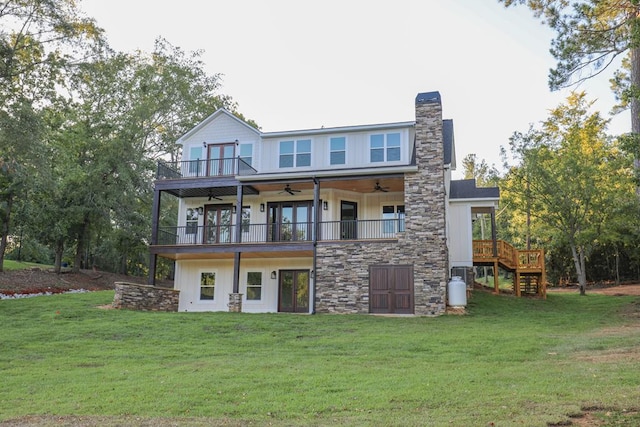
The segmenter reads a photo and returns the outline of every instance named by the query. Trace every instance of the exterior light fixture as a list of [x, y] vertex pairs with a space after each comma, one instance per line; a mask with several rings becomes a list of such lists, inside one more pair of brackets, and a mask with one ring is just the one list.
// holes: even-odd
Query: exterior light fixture
[[327, 211], [328, 209], [328, 203], [327, 201], [323, 201], [323, 210]]
[[207, 145], [206, 141], [203, 141], [202, 145], [203, 143], [203, 147], [206, 147]]
[[237, 210], [237, 207], [234, 205], [232, 208], [232, 213], [235, 214], [236, 214]]
[[266, 204], [262, 203], [260, 205], [260, 212], [264, 212], [265, 210], [265, 205]]
[[276, 271], [272, 271], [271, 274], [271, 279], [276, 279], [277, 276]]

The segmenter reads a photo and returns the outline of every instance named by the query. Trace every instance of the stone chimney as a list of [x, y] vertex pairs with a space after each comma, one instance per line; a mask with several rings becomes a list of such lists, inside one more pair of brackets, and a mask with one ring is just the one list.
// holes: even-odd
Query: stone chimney
[[448, 252], [446, 242], [446, 223], [443, 128], [441, 99], [439, 92], [418, 93], [415, 103], [416, 113], [415, 136], [415, 157], [417, 172], [405, 174], [405, 200], [406, 220], [405, 251], [411, 252], [415, 263], [415, 310], [417, 314], [442, 314], [446, 307], [446, 283], [448, 276]]

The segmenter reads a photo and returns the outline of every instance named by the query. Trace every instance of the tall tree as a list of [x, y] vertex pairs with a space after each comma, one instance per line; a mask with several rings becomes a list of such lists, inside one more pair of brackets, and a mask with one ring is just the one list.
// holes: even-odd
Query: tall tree
[[515, 133], [510, 142], [513, 157], [520, 161], [520, 165], [510, 168], [506, 191], [519, 196], [520, 200], [527, 199], [531, 210], [531, 215], [538, 220], [538, 230], [548, 230], [547, 235], [563, 241], [569, 246], [580, 288], [581, 295], [586, 291], [586, 263], [592, 247], [610, 231], [615, 228], [621, 205], [631, 205], [638, 201], [633, 197], [632, 162], [606, 134], [607, 122], [597, 113], [589, 114], [592, 103], [586, 101], [584, 93], [574, 93], [567, 99], [567, 103], [552, 110], [550, 116], [538, 129], [532, 128], [525, 134]]
[[629, 69], [628, 73], [618, 74], [614, 80], [616, 91], [622, 102], [623, 107], [629, 106], [631, 111], [631, 133], [625, 139], [627, 149], [633, 154], [637, 183], [636, 192], [640, 196], [640, 0], [583, 0], [579, 1], [559, 0], [498, 0], [507, 7], [518, 4], [524, 4], [540, 19], [556, 32], [556, 37], [552, 42], [551, 53], [557, 61], [557, 67], [551, 70], [549, 76], [549, 85], [552, 90], [577, 84], [599, 74], [615, 61], [616, 57], [627, 55], [625, 59]]
[[61, 81], [61, 70], [79, 55], [84, 56], [87, 48], [100, 40], [101, 33], [92, 20], [82, 17], [74, 0], [8, 0], [0, 2], [0, 159], [3, 187], [0, 193], [0, 271], [2, 271], [7, 237], [10, 231], [11, 215], [16, 198], [26, 193], [19, 188], [24, 188], [32, 177], [27, 171], [42, 166], [37, 162], [41, 137], [41, 108], [55, 98], [57, 86]]

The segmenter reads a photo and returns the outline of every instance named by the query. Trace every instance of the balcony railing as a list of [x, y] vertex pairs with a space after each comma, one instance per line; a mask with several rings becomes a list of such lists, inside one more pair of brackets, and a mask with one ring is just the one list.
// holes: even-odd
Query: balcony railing
[[[299, 222], [297, 223], [263, 224], [244, 224], [240, 225], [241, 230], [239, 242], [236, 236], [237, 226], [233, 224], [223, 225], [160, 227], [158, 231], [158, 240], [157, 245], [198, 245], [243, 244], [255, 244], [275, 242], [307, 242], [313, 240], [313, 222]], [[331, 221], [319, 223], [317, 240], [326, 241], [355, 240], [374, 240], [397, 239], [397, 233], [404, 231], [404, 221], [396, 219], [375, 220]]]
[[156, 179], [173, 179], [192, 178], [216, 176], [254, 175], [258, 172], [238, 156], [234, 158], [208, 159], [201, 159], [185, 161], [169, 162], [158, 161]]

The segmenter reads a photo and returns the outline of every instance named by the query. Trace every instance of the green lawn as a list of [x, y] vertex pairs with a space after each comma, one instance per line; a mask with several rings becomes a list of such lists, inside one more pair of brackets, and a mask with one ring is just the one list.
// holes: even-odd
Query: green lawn
[[47, 265], [29, 262], [25, 262], [12, 260], [6, 260], [5, 258], [3, 265], [3, 269], [7, 271], [11, 270], [15, 270], [24, 269], [32, 267], [48, 268], [52, 268], [52, 265]]
[[124, 418], [152, 425], [168, 419], [181, 425], [323, 425], [544, 426], [548, 423], [565, 423], [586, 408], [595, 408], [598, 416], [625, 426], [640, 424], [640, 402], [640, 299], [632, 297], [580, 296], [574, 294], [550, 295], [547, 300], [516, 298], [476, 292], [469, 302], [468, 315], [432, 318], [353, 315], [319, 315], [203, 313], [149, 313], [96, 308], [112, 301], [113, 291], [0, 301], [0, 421], [30, 415], [69, 415]]

